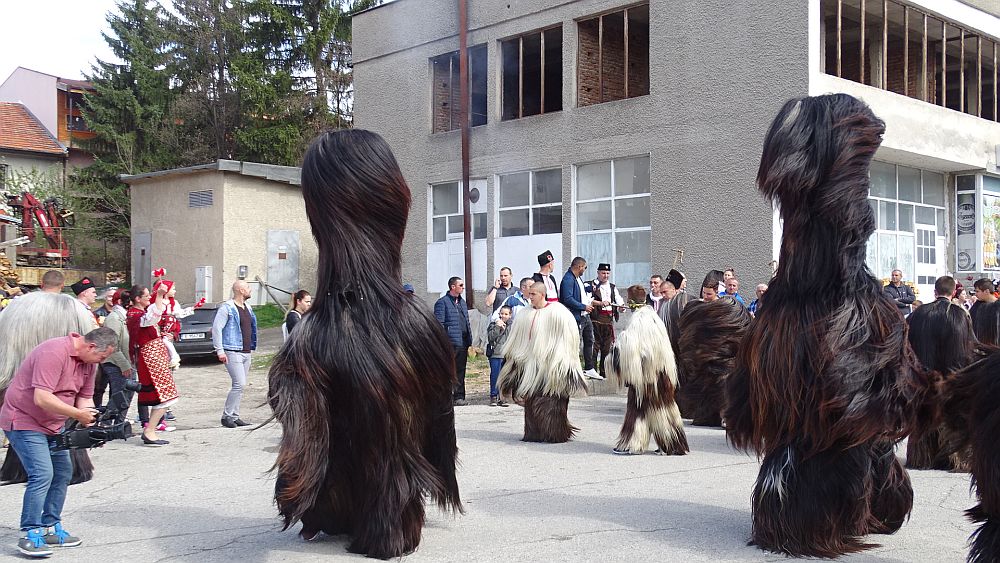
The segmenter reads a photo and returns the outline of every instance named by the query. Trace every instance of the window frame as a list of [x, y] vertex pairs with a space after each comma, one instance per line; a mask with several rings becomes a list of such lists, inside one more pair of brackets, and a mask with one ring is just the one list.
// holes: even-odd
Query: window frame
[[[437, 130], [438, 103], [435, 73], [435, 66], [439, 60], [448, 59], [449, 92], [448, 103], [450, 108], [454, 107], [454, 103], [460, 103], [461, 92], [460, 75], [459, 50], [454, 50], [428, 58], [430, 81], [430, 116], [431, 134], [447, 133], [461, 129], [461, 119], [456, 123], [455, 117], [456, 109], [448, 110], [448, 128]], [[473, 116], [474, 76], [480, 73], [473, 71], [473, 50], [480, 54], [486, 68], [482, 69], [481, 75], [484, 82], [484, 93], [488, 98], [489, 78], [489, 56], [487, 42], [467, 47], [469, 66], [468, 86], [469, 106], [469, 127], [479, 127], [489, 124], [489, 104], [487, 98], [482, 114], [482, 123], [476, 124]], [[458, 83], [458, 89], [453, 85]]]
[[[559, 112], [563, 110], [563, 101], [560, 96], [559, 108], [547, 110], [545, 106], [545, 69], [546, 33], [558, 29], [560, 33], [559, 81], [559, 88], [561, 93], [564, 84], [563, 75], [563, 63], [566, 55], [562, 51], [564, 44], [564, 37], [563, 22], [554, 24], [527, 32], [499, 39], [498, 44], [499, 70], [499, 107], [500, 121], [511, 121], [533, 116]], [[539, 113], [524, 114], [524, 39], [538, 34], [540, 45], [540, 57], [539, 70], [540, 78]], [[518, 110], [516, 116], [505, 117], [505, 111], [507, 99], [505, 84], [506, 70], [504, 66], [504, 44], [517, 40], [519, 58], [516, 76], [518, 81]]]
[[[448, 228], [451, 218], [459, 218], [463, 223], [464, 232], [463, 185], [462, 180], [428, 183], [427, 198], [428, 203], [427, 210], [427, 244], [446, 243], [453, 238], [449, 236], [455, 233], [449, 232]], [[434, 187], [443, 185], [453, 184], [457, 185], [458, 213], [434, 214]], [[476, 226], [477, 220], [486, 222], [488, 218], [488, 211], [475, 212], [470, 209], [470, 217], [472, 221], [471, 230], [472, 240], [486, 240], [488, 236], [488, 223], [482, 226], [482, 236], [476, 236]], [[434, 219], [445, 219], [445, 236], [443, 240], [434, 240]], [[481, 180], [481, 178], [470, 178], [470, 184], [474, 180]], [[482, 193], [479, 197], [485, 197]]]
[[[495, 220], [496, 230], [495, 239], [523, 236], [544, 235], [557, 233], [535, 233], [534, 209], [558, 208], [562, 211], [564, 196], [562, 190], [563, 166], [556, 166], [506, 172], [496, 175], [496, 191]], [[503, 187], [503, 177], [516, 175], [528, 173], [528, 204], [503, 207], [501, 206]], [[541, 203], [535, 204], [534, 199], [534, 190], [536, 173], [555, 171], [560, 171], [560, 198], [558, 202]], [[528, 232], [524, 234], [512, 235], [503, 235], [501, 231], [502, 222], [500, 216], [502, 212], [528, 210]], [[562, 221], [558, 233], [562, 233], [565, 227]]]

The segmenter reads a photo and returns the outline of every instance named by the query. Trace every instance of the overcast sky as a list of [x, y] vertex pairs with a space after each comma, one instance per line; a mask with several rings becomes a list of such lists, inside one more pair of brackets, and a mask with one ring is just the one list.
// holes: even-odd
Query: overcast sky
[[4, 81], [14, 69], [20, 66], [65, 78], [80, 79], [96, 58], [109, 59], [112, 55], [100, 32], [109, 30], [105, 18], [107, 12], [115, 7], [114, 0], [2, 0], [3, 30], [0, 34], [0, 84]]

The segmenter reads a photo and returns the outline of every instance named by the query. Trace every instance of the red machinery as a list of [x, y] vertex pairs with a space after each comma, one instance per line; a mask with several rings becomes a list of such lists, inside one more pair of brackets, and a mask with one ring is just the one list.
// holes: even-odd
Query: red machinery
[[64, 235], [64, 229], [72, 224], [73, 213], [64, 209], [58, 198], [48, 198], [41, 202], [26, 190], [19, 195], [8, 195], [7, 200], [15, 215], [21, 219], [21, 230], [23, 235], [28, 237], [34, 243], [36, 239], [35, 221], [43, 234], [49, 248], [24, 247], [17, 250], [18, 262], [25, 262], [29, 265], [54, 265], [61, 266], [72, 256]]

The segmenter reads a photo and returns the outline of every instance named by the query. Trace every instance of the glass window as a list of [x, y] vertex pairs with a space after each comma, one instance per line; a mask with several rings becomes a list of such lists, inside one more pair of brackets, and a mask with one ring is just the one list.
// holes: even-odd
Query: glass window
[[611, 161], [582, 165], [577, 167], [577, 199], [581, 201], [611, 196]]
[[646, 280], [651, 274], [651, 266], [650, 262], [651, 252], [651, 234], [649, 230], [615, 232], [615, 248], [616, 258], [614, 264], [614, 270], [616, 274], [616, 279], [623, 280], [629, 280], [629, 284], [641, 280]]
[[473, 215], [473, 230], [472, 234], [474, 239], [486, 239], [486, 212], [482, 213], [477, 213]]
[[464, 232], [464, 221], [462, 215], [452, 215], [448, 217], [448, 234], [460, 233]]
[[448, 183], [433, 186], [432, 191], [432, 199], [433, 215], [445, 215], [459, 213], [459, 183]]
[[901, 200], [921, 203], [921, 181], [920, 170], [902, 166], [898, 166], [898, 199]]
[[561, 203], [562, 199], [562, 184], [561, 169], [548, 170], [533, 172], [533, 184], [532, 199], [531, 203], [534, 205], [554, 203]]
[[939, 209], [936, 210], [937, 220], [937, 235], [942, 237], [946, 236], [945, 214], [944, 210]]
[[442, 242], [446, 240], [447, 236], [447, 217], [438, 217], [433, 219], [433, 236], [432, 238], [433, 242]]
[[503, 208], [510, 207], [526, 206], [530, 204], [529, 197], [529, 182], [530, 174], [527, 172], [504, 175], [500, 177], [500, 198], [499, 207]]
[[549, 206], [547, 207], [537, 207], [532, 209], [533, 231], [534, 234], [550, 234], [562, 232], [562, 206]]
[[958, 176], [956, 180], [957, 190], [960, 191], [974, 191], [976, 186], [975, 185], [976, 181], [974, 175], [965, 175], [961, 176]]
[[[606, 263], [610, 264], [614, 263], [612, 249], [612, 233], [596, 233], [594, 234], [577, 234], [577, 253], [581, 256], [586, 257], [590, 263]], [[618, 280], [618, 274], [615, 270], [615, 279]]]
[[879, 265], [877, 277], [882, 278], [888, 278], [892, 270], [896, 268], [897, 261], [896, 250], [896, 235], [892, 234], [882, 234], [878, 234], [879, 258]]
[[530, 234], [529, 223], [529, 209], [525, 208], [524, 209], [508, 210], [499, 212], [499, 237], [518, 236], [525, 236]]
[[879, 201], [879, 229], [896, 231], [896, 208], [897, 204], [893, 202]]
[[923, 171], [923, 203], [941, 207], [945, 207], [945, 179], [943, 174], [927, 171]]
[[936, 219], [935, 211], [933, 208], [921, 206], [916, 206], [916, 223], [924, 225], [935, 225]]
[[913, 207], [915, 206], [904, 204], [899, 204], [898, 209], [899, 231], [903, 231], [912, 233], [914, 230], [914, 224]]
[[870, 192], [871, 196], [892, 199], [896, 199], [896, 173], [894, 165], [877, 161], [872, 161], [870, 168]]
[[649, 197], [633, 197], [635, 198], [619, 199], [615, 200], [615, 223], [618, 228], [638, 227], [650, 227]]
[[983, 190], [988, 192], [1000, 194], [1000, 178], [983, 175]]
[[619, 196], [633, 194], [640, 194], [649, 193], [649, 156], [639, 158], [618, 160], [614, 161], [615, 189], [615, 195]]
[[911, 273], [915, 271], [914, 264], [914, 259], [915, 241], [913, 235], [899, 235], [897, 243], [897, 267], [903, 271]]
[[607, 230], [612, 229], [611, 205], [609, 201], [597, 201], [599, 202], [582, 203], [578, 204], [577, 225], [577, 231]]

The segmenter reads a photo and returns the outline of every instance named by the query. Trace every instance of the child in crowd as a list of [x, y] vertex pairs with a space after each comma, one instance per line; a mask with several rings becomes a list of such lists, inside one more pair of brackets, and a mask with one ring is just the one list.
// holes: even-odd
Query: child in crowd
[[497, 388], [497, 379], [503, 364], [503, 346], [506, 342], [509, 333], [508, 329], [512, 311], [511, 307], [505, 305], [499, 308], [499, 316], [497, 320], [490, 323], [487, 330], [488, 342], [486, 353], [489, 359], [490, 369], [490, 406], [508, 407], [509, 405], [500, 398]]

